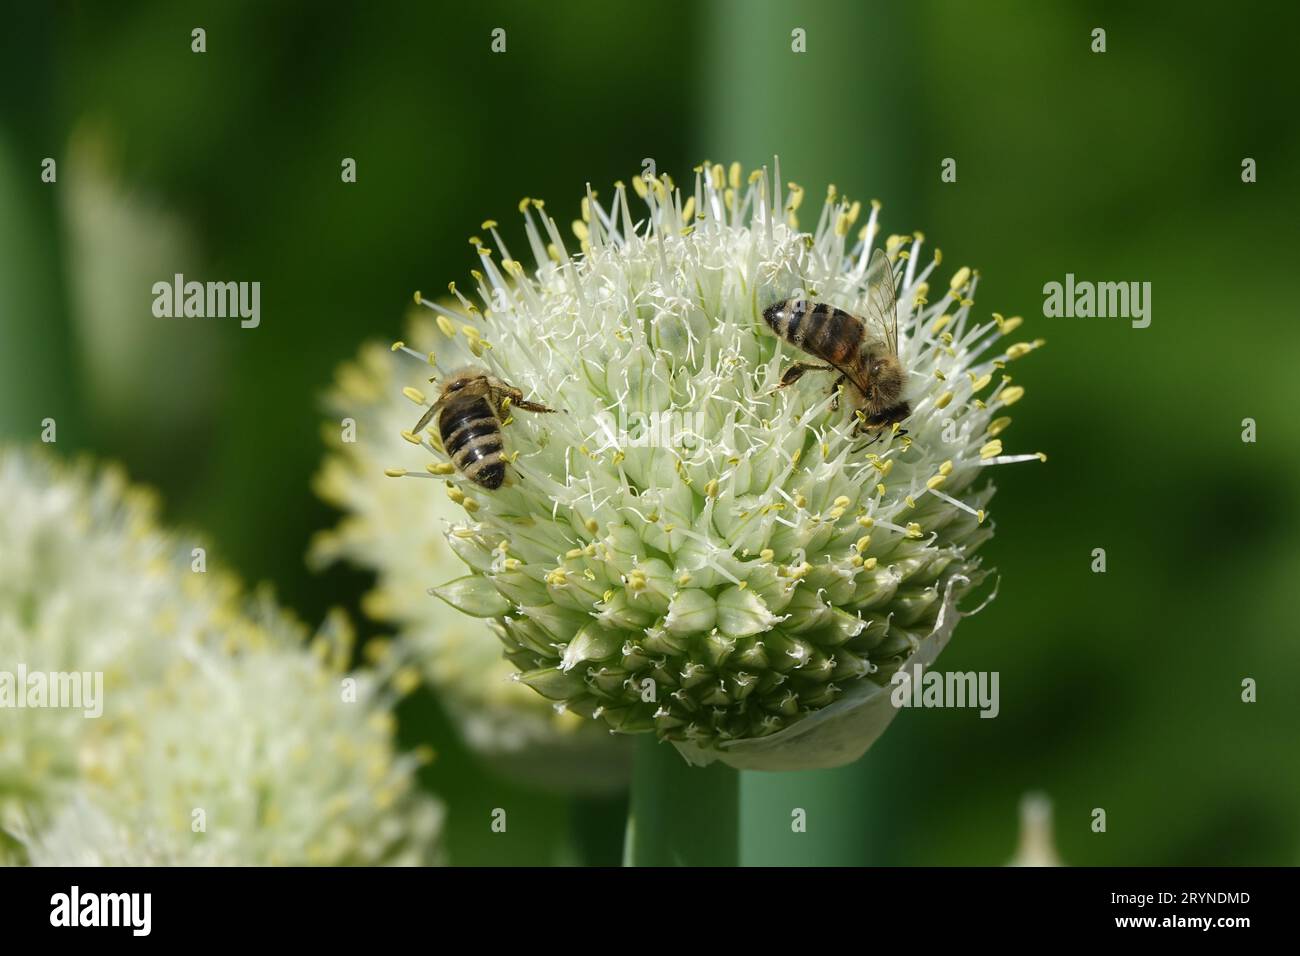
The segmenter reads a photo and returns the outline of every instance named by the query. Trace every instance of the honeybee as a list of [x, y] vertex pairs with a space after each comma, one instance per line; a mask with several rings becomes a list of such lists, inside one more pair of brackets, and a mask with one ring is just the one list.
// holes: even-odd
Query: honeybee
[[[826, 303], [812, 303], [800, 296], [777, 302], [763, 311], [765, 321], [779, 337], [828, 365], [797, 362], [785, 371], [777, 388], [789, 387], [807, 371], [836, 371], [840, 373], [832, 388], [848, 382], [862, 414], [855, 426], [879, 434], [882, 429], [903, 421], [911, 413], [910, 403], [902, 397], [907, 375], [898, 357], [897, 318], [893, 271], [885, 253], [877, 248], [868, 266], [868, 303], [865, 320]], [[832, 407], [838, 408], [838, 394]]]
[[438, 432], [444, 449], [455, 468], [469, 480], [489, 490], [501, 487], [505, 476], [505, 460], [503, 456], [502, 422], [505, 417], [507, 399], [510, 407], [538, 413], [551, 413], [556, 410], [544, 405], [524, 400], [522, 391], [496, 378], [480, 367], [469, 366], [455, 372], [443, 380], [437, 400], [427, 409], [413, 429], [417, 435], [437, 413]]

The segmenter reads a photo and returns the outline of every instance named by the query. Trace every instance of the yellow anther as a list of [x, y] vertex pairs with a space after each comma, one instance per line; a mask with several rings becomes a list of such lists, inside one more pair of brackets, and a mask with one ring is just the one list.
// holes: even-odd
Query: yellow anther
[[420, 305], [423, 304], [422, 293], [417, 289], [413, 294], [413, 300], [416, 305]]
[[980, 456], [983, 461], [1000, 455], [1003, 450], [1003, 446], [1000, 440], [994, 439], [981, 447], [980, 452]]
[[985, 511], [981, 509], [977, 511], [976, 515], [977, 519], [977, 523], [982, 523], [985, 519], [986, 515]]
[[[1003, 320], [998, 323], [1000, 331], [1004, 335], [1009, 334], [1023, 324], [1023, 319], [1017, 315]], [[995, 320], [1000, 317], [995, 315]]]
[[586, 223], [580, 220], [574, 220], [571, 227], [574, 234], [581, 242], [589, 239], [590, 231]]
[[1047, 455], [1042, 452], [1036, 452], [1035, 455], [1039, 458], [1040, 462], [1046, 463], [1047, 459]]
[[715, 164], [710, 171], [710, 179], [713, 190], [720, 190], [724, 188], [725, 184], [725, 171], [721, 164]]
[[1012, 423], [1012, 418], [1005, 416], [994, 420], [988, 427], [987, 432], [990, 437], [995, 437], [1003, 432]]
[[800, 508], [804, 508], [808, 502], [804, 494], [796, 493], [793, 500], [795, 507]]
[[401, 436], [407, 441], [413, 444], [422, 444], [422, 439], [411, 431], [407, 430], [401, 431]]
[[386, 468], [384, 474], [390, 477], [401, 477], [407, 475], [407, 470], [403, 468]]
[[451, 320], [445, 315], [439, 314], [436, 319], [436, 323], [441, 332], [448, 338], [454, 338], [455, 334], [455, 327]]
[[906, 528], [906, 535], [910, 538], [920, 538], [923, 534], [921, 527], [917, 522], [909, 522]]
[[876, 490], [878, 495], [883, 497], [887, 491], [886, 485], [883, 483], [878, 483], [876, 486]]
[[585, 520], [585, 527], [589, 533], [594, 534], [599, 530], [599, 523], [593, 518]]
[[894, 459], [888, 459], [883, 461], [878, 460], [873, 463], [874, 467], [878, 470], [882, 478], [889, 476], [894, 466]]
[[936, 400], [935, 405], [936, 409], [942, 409], [947, 407], [953, 399], [954, 395], [953, 391], [945, 391]]
[[858, 539], [854, 546], [859, 553], [865, 552], [869, 546], [871, 541], [871, 535], [864, 535]]
[[860, 568], [864, 566], [863, 558], [859, 554], [854, 554], [850, 560], [850, 565], [855, 568]]
[[865, 559], [863, 566], [866, 571], [874, 570], [879, 560], [874, 556]]
[[951, 474], [953, 469], [953, 463], [951, 460], [947, 460], [941, 464], [938, 472], [940, 475], [947, 476]]
[[521, 214], [526, 212], [532, 201], [529, 197], [523, 197], [518, 204], [518, 210]]
[[688, 221], [693, 217], [695, 206], [695, 200], [693, 195], [687, 197], [683, 205], [682, 212], [683, 221]]
[[454, 466], [449, 462], [432, 462], [426, 465], [426, 470], [430, 473], [436, 475], [443, 476], [452, 474], [455, 470]]
[[717, 479], [710, 479], [706, 484], [704, 489], [706, 497], [713, 499], [718, 496], [718, 483]]
[[864, 515], [857, 518], [857, 524], [865, 529], [869, 529], [873, 527], [874, 523], [874, 518]]
[[936, 474], [927, 481], [927, 487], [932, 490], [941, 487], [946, 482], [947, 476], [942, 474]]
[[972, 388], [972, 392], [978, 392], [982, 390], [990, 384], [992, 378], [991, 374], [987, 373], [977, 378], [971, 373]]
[[774, 558], [774, 552], [771, 548], [760, 550], [759, 556], [762, 561], [767, 562], [771, 562]]
[[465, 494], [459, 489], [453, 486], [447, 488], [448, 498], [456, 504], [462, 504], [466, 499]]
[[420, 390], [411, 386], [407, 386], [402, 389], [402, 394], [415, 404], [421, 405], [425, 403], [426, 399], [425, 395]]
[[466, 511], [472, 513], [476, 512], [479, 508], [479, 502], [474, 498], [466, 496], [463, 501], [462, 504]]
[[574, 559], [583, 556], [583, 548], [575, 548], [570, 550], [565, 553], [565, 559]]
[[393, 676], [392, 685], [399, 695], [409, 694], [419, 686], [421, 679], [419, 672], [416, 668], [410, 666], [399, 669]]
[[692, 578], [689, 572], [681, 572], [675, 580], [676, 584], [680, 587], [685, 587], [691, 584]]
[[999, 397], [1003, 404], [1009, 406], [1020, 400], [1024, 394], [1024, 388], [1020, 386], [1011, 386], [1006, 388], [1000, 393]]
[[733, 161], [729, 168], [728, 182], [732, 189], [739, 189], [741, 184], [742, 167], [740, 161]]
[[405, 342], [400, 340], [395, 342], [394, 342], [390, 348], [391, 351], [395, 352], [405, 347]]
[[916, 506], [915, 499], [910, 495], [904, 497], [904, 501], [906, 505], [909, 509], [914, 509]]
[[792, 211], [797, 211], [801, 206], [804, 196], [804, 189], [793, 181], [787, 184], [790, 191], [787, 201], [787, 210]]
[[630, 590], [637, 591], [643, 590], [646, 586], [647, 582], [647, 578], [643, 570], [637, 569], [633, 569], [627, 576], [627, 586]]
[[1015, 360], [1027, 354], [1035, 348], [1037, 344], [1028, 342], [1018, 342], [1008, 347], [1006, 351], [1009, 360]]
[[547, 573], [544, 580], [546, 584], [556, 586], [561, 586], [567, 583], [567, 571], [563, 568], [555, 568]]
[[969, 267], [963, 266], [955, 273], [950, 282], [950, 288], [953, 293], [956, 293], [967, 285], [971, 276], [971, 271]]
[[503, 562], [504, 568], [509, 571], [514, 571], [519, 569], [522, 565], [521, 561], [516, 558], [510, 557]]

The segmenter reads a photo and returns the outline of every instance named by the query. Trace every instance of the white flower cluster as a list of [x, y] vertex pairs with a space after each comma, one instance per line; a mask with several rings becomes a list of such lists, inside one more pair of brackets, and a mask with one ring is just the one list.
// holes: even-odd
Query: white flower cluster
[[[766, 306], [795, 295], [864, 315], [879, 205], [855, 234], [862, 206], [830, 191], [811, 232], [797, 226], [804, 191], [767, 173], [704, 164], [684, 198], [668, 176], [619, 185], [605, 205], [589, 188], [572, 229], [580, 255], [539, 200], [521, 202], [530, 269], [516, 259], [490, 221], [491, 246], [478, 239], [473, 298], [452, 286], [453, 306], [417, 299], [433, 311], [443, 339], [427, 348], [396, 344], [443, 375], [473, 364], [559, 413], [506, 412], [504, 439], [510, 477], [499, 490], [481, 488], [453, 469], [440, 443], [438, 423], [406, 441], [425, 446], [425, 460], [398, 459], [388, 473], [438, 478], [464, 514], [447, 539], [470, 572], [435, 591], [462, 612], [495, 620], [520, 680], [547, 698], [621, 733], [656, 732], [692, 760], [771, 770], [831, 766], [859, 757], [895, 714], [882, 690], [897, 667], [934, 660], [960, 616], [956, 601], [984, 577], [974, 552], [990, 535], [986, 467], [1044, 456], [1002, 454], [1005, 411], [1024, 394], [1004, 369], [1042, 343], [1008, 341], [1020, 318], [977, 319], [972, 309], [977, 275], [963, 266], [944, 284], [930, 283], [941, 257], [921, 261], [922, 236], [891, 236], [882, 244], [894, 269], [898, 303], [898, 346], [910, 416], [870, 446], [856, 430], [852, 393], [838, 403], [818, 375], [776, 392], [785, 368], [807, 356], [777, 338], [762, 318]], [[426, 407], [437, 397], [407, 386], [406, 397]], [[424, 497], [409, 493], [407, 511], [423, 507]], [[425, 571], [423, 549], [407, 557]]]
[[114, 470], [64, 466], [44, 456], [0, 449], [0, 674], [102, 674], [102, 715], [33, 698], [0, 706], [0, 861], [51, 864], [371, 864], [437, 861], [442, 808], [414, 786], [418, 757], [394, 754], [388, 692], [374, 678], [346, 672], [351, 636], [340, 621], [331, 621], [308, 647], [305, 632], [262, 593], [247, 601], [234, 580], [216, 570], [195, 571], [192, 542], [158, 529], [151, 497]]

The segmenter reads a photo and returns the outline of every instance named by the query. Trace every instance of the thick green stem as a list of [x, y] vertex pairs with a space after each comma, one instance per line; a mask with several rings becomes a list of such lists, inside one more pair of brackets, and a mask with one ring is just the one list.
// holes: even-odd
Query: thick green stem
[[652, 733], [638, 738], [634, 767], [631, 801], [624, 851], [625, 866], [736, 866], [739, 861], [739, 774], [721, 763], [699, 768], [688, 765], [670, 744], [658, 742]]
[[[916, 171], [929, 161], [929, 175], [938, 176], [938, 160], [923, 152], [911, 113], [917, 50], [900, 39], [924, 35], [917, 25], [920, 14], [901, 4], [868, 4], [852, 0], [827, 0], [817, 4], [791, 5], [781, 0], [719, 0], [708, 5], [706, 73], [698, 128], [699, 154], [724, 163], [735, 158], [748, 166], [771, 163], [773, 154], [780, 154], [782, 179], [794, 179], [811, 190], [805, 209], [805, 228], [816, 222], [817, 196], [831, 182], [856, 199], [884, 199], [888, 231], [904, 232], [915, 225]], [[882, 760], [870, 753], [851, 767], [816, 772], [742, 774], [742, 864], [747, 865], [865, 865], [879, 862], [882, 839]]]
[[869, 754], [851, 766], [830, 770], [783, 773], [749, 772], [742, 774], [742, 864], [748, 866], [865, 866], [879, 859], [883, 827], [879, 812], [879, 795], [874, 793], [868, 769], [872, 762]]

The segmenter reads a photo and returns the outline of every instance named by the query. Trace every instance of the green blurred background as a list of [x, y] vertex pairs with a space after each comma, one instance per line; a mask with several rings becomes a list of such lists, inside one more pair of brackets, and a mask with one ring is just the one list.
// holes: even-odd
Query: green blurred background
[[[1049, 344], [1014, 369], [1028, 393], [1005, 440], [1014, 451], [1047, 451], [1049, 464], [998, 469], [997, 536], [984, 552], [1003, 576], [999, 599], [961, 627], [940, 668], [1000, 671], [1001, 715], [990, 721], [970, 711], [908, 711], [857, 767], [831, 772], [745, 785], [746, 863], [836, 861], [836, 846], [818, 842], [818, 812], [851, 816], [875, 863], [988, 865], [1011, 858], [1021, 794], [1040, 789], [1054, 800], [1059, 853], [1068, 864], [1295, 864], [1300, 861], [1300, 664], [1294, 583], [1300, 568], [1296, 416], [1287, 416], [1300, 333], [1291, 299], [1297, 213], [1294, 42], [1300, 12], [1247, 2], [1197, 12], [1178, 4], [775, 2], [502, 2], [469, 4], [175, 3], [8, 5], [0, 40], [0, 438], [32, 443], [47, 416], [58, 420], [58, 451], [114, 458], [163, 493], [170, 522], [205, 528], [224, 560], [251, 580], [266, 579], [309, 622], [340, 603], [356, 616], [368, 576], [343, 569], [311, 575], [302, 559], [311, 534], [338, 518], [308, 490], [321, 456], [319, 394], [364, 338], [395, 338], [412, 291], [464, 279], [475, 263], [466, 239], [490, 216], [512, 236], [519, 197], [543, 196], [560, 222], [573, 218], [584, 182], [599, 190], [637, 173], [647, 156], [681, 183], [700, 159], [780, 164], [816, 204], [829, 181], [853, 197], [882, 199], [885, 233], [922, 229], [950, 264], [981, 269], [977, 312], [1025, 315], [1027, 334]], [[403, 737], [439, 750], [424, 781], [450, 804], [450, 856], [458, 864], [616, 862], [624, 809], [621, 799], [570, 801], [498, 780], [463, 751], [429, 693], [403, 706]], [[150, 286], [173, 275], [262, 282], [261, 325], [154, 319]], [[1041, 317], [1042, 286], [1070, 272], [1083, 280], [1152, 282], [1152, 324]], [[512, 806], [510, 837], [491, 834], [486, 820], [494, 806]], [[789, 806], [809, 808], [810, 833], [789, 834]], [[340, 182], [342, 158], [356, 158], [358, 182]], [[58, 183], [40, 182], [43, 158], [58, 161]], [[1242, 158], [1258, 161], [1258, 183], [1241, 182]], [[957, 183], [939, 181], [943, 158], [957, 159]], [[192, 28], [207, 30], [207, 53], [190, 52]], [[1244, 677], [1258, 681], [1258, 703], [1240, 701]], [[1258, 442], [1241, 442], [1244, 417], [1258, 420]], [[495, 27], [508, 31], [505, 54], [489, 52]], [[791, 53], [792, 29], [806, 30], [807, 53]], [[1096, 547], [1107, 549], [1107, 573], [1089, 570]], [[1091, 52], [1093, 28], [1106, 29], [1107, 52]], [[1107, 810], [1107, 833], [1090, 830], [1095, 807]]]

